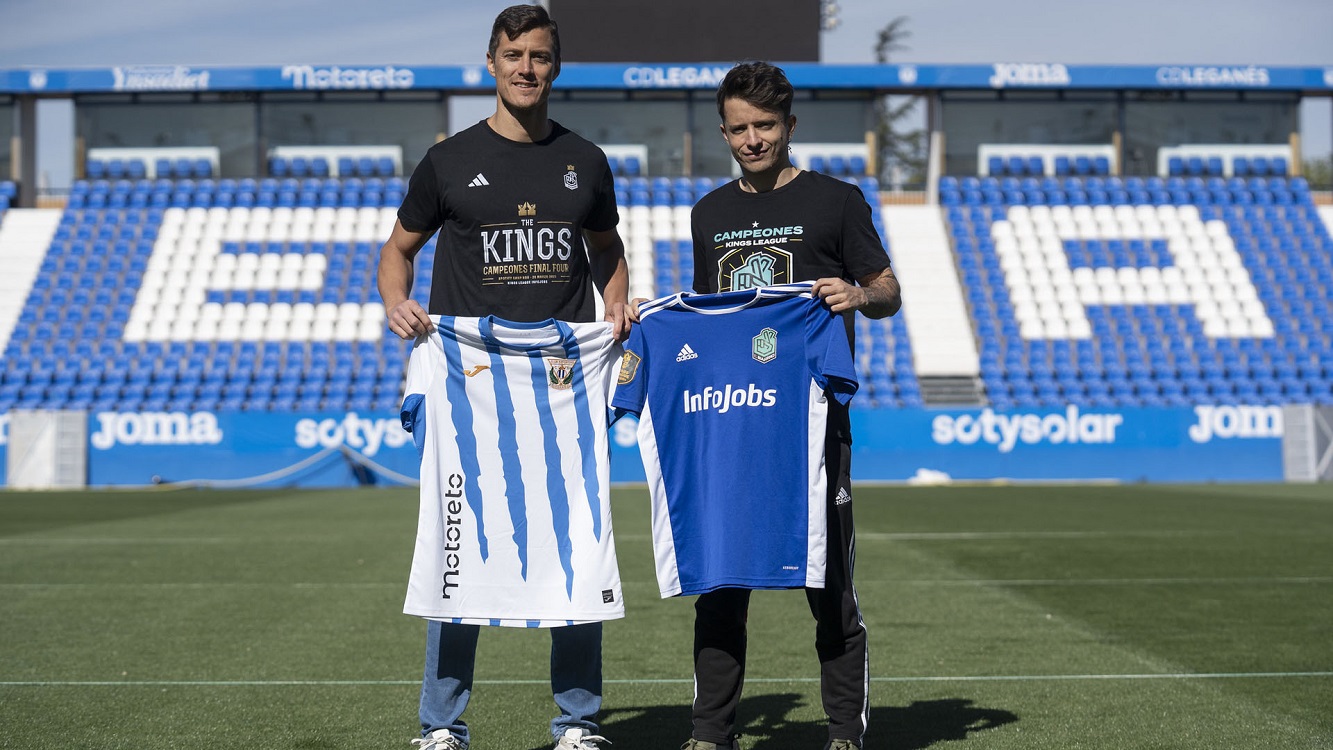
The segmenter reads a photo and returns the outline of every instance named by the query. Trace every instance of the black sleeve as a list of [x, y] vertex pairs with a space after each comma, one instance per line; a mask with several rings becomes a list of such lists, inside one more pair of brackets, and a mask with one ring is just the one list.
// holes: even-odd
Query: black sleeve
[[709, 244], [699, 214], [708, 212], [706, 206], [702, 201], [694, 206], [691, 212], [691, 225], [694, 267], [692, 287], [695, 293], [705, 294], [717, 292], [712, 283], [716, 278], [716, 269], [712, 267], [709, 255]]
[[596, 194], [596, 202], [591, 212], [584, 223], [584, 229], [599, 232], [614, 229], [618, 226], [619, 220], [616, 202], [613, 176], [604, 152], [598, 149], [598, 154], [600, 158], [599, 168], [601, 173]]
[[868, 276], [879, 273], [890, 266], [890, 260], [872, 219], [871, 208], [860, 190], [853, 188], [848, 191], [844, 204], [842, 223], [842, 256], [844, 269], [854, 281]]
[[443, 223], [443, 211], [442, 190], [434, 164], [433, 155], [429, 153], [420, 161], [409, 180], [408, 188], [398, 212], [398, 218], [404, 229], [414, 232], [429, 234], [437, 230]]

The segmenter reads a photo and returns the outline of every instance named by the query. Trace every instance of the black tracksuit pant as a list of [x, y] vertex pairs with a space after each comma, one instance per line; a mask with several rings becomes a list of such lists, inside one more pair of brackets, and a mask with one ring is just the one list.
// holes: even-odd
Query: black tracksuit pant
[[[829, 427], [826, 436], [826, 467], [828, 479], [828, 510], [826, 583], [824, 589], [806, 589], [809, 606], [816, 622], [816, 652], [820, 661], [822, 705], [829, 719], [829, 740], [848, 739], [861, 746], [867, 722], [869, 685], [867, 639], [852, 580], [855, 545], [850, 482], [850, 429], [846, 408], [830, 403]], [[727, 746], [735, 732], [736, 716], [744, 678], [747, 639], [746, 626], [750, 590], [727, 588], [700, 595], [696, 601], [694, 660], [696, 694], [693, 706], [693, 738]]]

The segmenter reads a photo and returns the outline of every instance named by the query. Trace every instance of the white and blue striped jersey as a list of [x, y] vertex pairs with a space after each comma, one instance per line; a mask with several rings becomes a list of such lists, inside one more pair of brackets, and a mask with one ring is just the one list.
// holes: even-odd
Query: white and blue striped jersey
[[644, 303], [626, 348], [612, 406], [639, 414], [638, 439], [652, 498], [652, 527], [660, 595], [699, 594], [723, 587], [762, 589], [824, 586], [826, 555], [826, 480], [823, 468], [828, 395], [846, 404], [858, 387], [843, 320], [810, 293], [810, 282], [707, 295], [683, 293]]
[[402, 412], [403, 427], [411, 432], [421, 457], [421, 499], [417, 539], [404, 611], [408, 614], [449, 622], [526, 627], [550, 627], [620, 618], [624, 611], [609, 508], [608, 402], [621, 352], [608, 323], [515, 323], [493, 318], [431, 316], [437, 331], [417, 339], [409, 361]]

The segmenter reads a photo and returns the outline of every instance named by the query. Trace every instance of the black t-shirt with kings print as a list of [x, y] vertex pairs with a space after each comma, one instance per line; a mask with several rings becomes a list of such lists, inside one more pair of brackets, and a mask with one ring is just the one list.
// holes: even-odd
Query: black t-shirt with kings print
[[548, 138], [535, 143], [513, 142], [498, 135], [483, 121], [431, 147], [414, 172], [397, 218], [406, 230], [429, 234], [439, 229], [428, 310], [432, 314], [476, 317], [490, 315], [524, 323], [552, 318], [573, 322], [594, 321], [595, 299], [582, 232], [614, 230], [618, 222], [613, 181], [605, 154], [595, 145], [555, 123]]

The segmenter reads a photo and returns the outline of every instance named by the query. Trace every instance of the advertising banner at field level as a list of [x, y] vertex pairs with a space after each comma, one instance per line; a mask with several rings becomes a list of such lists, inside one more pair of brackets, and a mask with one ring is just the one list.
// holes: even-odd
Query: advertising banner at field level
[[1138, 482], [1283, 481], [1283, 408], [1274, 406], [1203, 406], [1155, 409], [1139, 408], [1084, 409], [1073, 406], [1026, 411], [960, 410], [853, 411], [853, 477], [860, 480], [972, 480], [995, 479], [1034, 480], [1111, 480]]
[[[854, 476], [858, 481], [1031, 480], [1113, 480], [1130, 482], [1282, 481], [1283, 410], [1277, 406], [1202, 406], [1174, 409], [1083, 409], [1071, 407], [1021, 411], [982, 409], [853, 410]], [[351, 486], [364, 483], [391, 484], [415, 481], [419, 464], [415, 446], [395, 415], [347, 413], [291, 414], [247, 412], [106, 413], [89, 414], [88, 484], [92, 486], [146, 485], [161, 482], [193, 482], [223, 486]], [[611, 427], [612, 481], [619, 484], [645, 481], [635, 435], [638, 422], [628, 416]], [[0, 415], [0, 483], [2, 487], [8, 446], [8, 415]], [[754, 443], [736, 448], [742, 452], [763, 449], [758, 435]]]
[[390, 485], [418, 478], [418, 456], [410, 435], [404, 431], [396, 414], [328, 413], [202, 412], [123, 413], [103, 412], [89, 415], [89, 485], [96, 486], [192, 482], [215, 486], [302, 487], [350, 486], [371, 483]]

